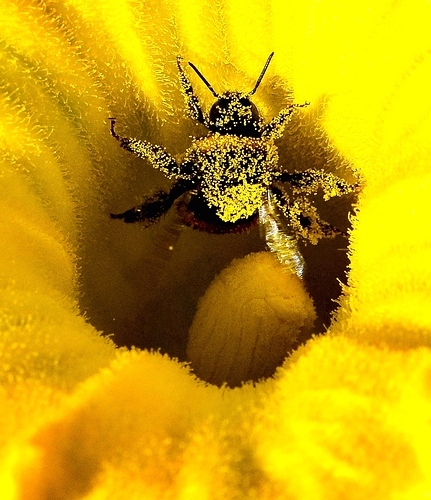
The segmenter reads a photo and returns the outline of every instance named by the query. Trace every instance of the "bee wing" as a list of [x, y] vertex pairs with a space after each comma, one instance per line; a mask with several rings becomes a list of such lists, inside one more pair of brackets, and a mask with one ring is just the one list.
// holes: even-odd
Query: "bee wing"
[[285, 267], [298, 276], [302, 278], [305, 265], [304, 259], [299, 249], [298, 244], [296, 239], [288, 233], [287, 227], [282, 218], [276, 206], [272, 201], [273, 196], [272, 191], [268, 189], [263, 203], [259, 210], [259, 221], [261, 234], [271, 252], [275, 254], [281, 263]]

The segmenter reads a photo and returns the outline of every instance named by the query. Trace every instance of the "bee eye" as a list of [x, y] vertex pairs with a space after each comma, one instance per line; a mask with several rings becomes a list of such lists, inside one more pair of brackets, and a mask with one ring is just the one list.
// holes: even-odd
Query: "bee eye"
[[260, 117], [259, 118], [259, 113], [257, 108], [255, 104], [251, 102], [250, 103], [251, 105], [252, 119], [254, 122], [258, 122]]
[[212, 105], [210, 112], [210, 120], [215, 121], [221, 117], [226, 115], [231, 112], [230, 107], [231, 104], [231, 100], [223, 98], [222, 98], [218, 100]]

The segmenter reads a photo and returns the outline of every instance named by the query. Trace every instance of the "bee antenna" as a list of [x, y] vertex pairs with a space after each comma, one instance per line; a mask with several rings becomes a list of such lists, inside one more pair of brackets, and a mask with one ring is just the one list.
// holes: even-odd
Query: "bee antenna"
[[259, 77], [258, 78], [256, 83], [252, 91], [248, 93], [248, 96], [253, 95], [256, 91], [260, 84], [267, 69], [274, 54], [274, 52], [272, 52], [269, 56], [267, 60]]
[[215, 91], [211, 85], [197, 68], [193, 63], [189, 62], [188, 63], [201, 79], [212, 93], [216, 98], [219, 98], [220, 97]]

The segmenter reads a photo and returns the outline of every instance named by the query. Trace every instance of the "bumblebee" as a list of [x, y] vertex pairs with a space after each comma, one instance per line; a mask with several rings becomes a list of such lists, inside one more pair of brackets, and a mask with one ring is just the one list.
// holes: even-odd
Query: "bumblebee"
[[[155, 168], [160, 170], [174, 182], [169, 192], [159, 191], [148, 198], [140, 205], [118, 214], [111, 214], [112, 219], [121, 219], [127, 223], [141, 222], [146, 226], [153, 224], [175, 204], [184, 224], [196, 229], [213, 233], [230, 233], [243, 231], [259, 221], [267, 226], [266, 233], [279, 224], [278, 211], [285, 215], [293, 236], [315, 243], [319, 238], [336, 236], [342, 232], [320, 218], [316, 209], [307, 197], [322, 188], [325, 200], [357, 191], [358, 185], [352, 185], [340, 178], [323, 170], [287, 171], [280, 166], [275, 140], [281, 137], [290, 118], [297, 109], [305, 107], [310, 103], [290, 104], [283, 109], [268, 123], [264, 123], [255, 104], [250, 99], [258, 89], [273, 56], [274, 51], [268, 58], [251, 92], [227, 91], [219, 95], [193, 63], [188, 63], [216, 99], [208, 114], [203, 111], [183, 66], [183, 59], [178, 55], [177, 60], [181, 90], [189, 117], [204, 125], [208, 130], [208, 135], [194, 140], [180, 164], [161, 146], [142, 140], [122, 137], [115, 132], [116, 118], [110, 118], [110, 131], [121, 147], [146, 160]], [[288, 182], [292, 194], [287, 194], [283, 187]]]

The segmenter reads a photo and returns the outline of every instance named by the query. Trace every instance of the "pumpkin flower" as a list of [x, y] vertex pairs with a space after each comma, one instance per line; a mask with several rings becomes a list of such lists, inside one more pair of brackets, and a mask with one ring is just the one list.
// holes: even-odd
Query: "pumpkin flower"
[[[162, 1], [0, 0], [1, 211], [0, 266], [1, 303], [0, 372], [0, 497], [5, 500], [98, 499], [417, 499], [431, 496], [431, 140], [431, 38], [431, 3], [425, 0], [339, 2], [332, 0], [297, 2], [281, 0]], [[362, 186], [350, 215], [349, 237], [302, 248], [308, 271], [303, 280], [287, 274], [254, 234], [214, 235], [182, 227], [174, 209], [149, 228], [110, 219], [109, 214], [123, 211], [171, 184], [163, 174], [121, 148], [109, 132], [109, 117], [116, 117], [118, 134], [160, 144], [178, 159], [206, 129], [185, 116], [176, 63], [178, 54], [195, 64], [217, 91], [252, 89], [265, 61], [273, 50], [275, 54], [253, 100], [266, 122], [290, 102], [311, 104], [296, 111], [277, 145], [281, 166], [294, 170], [322, 168], [351, 182], [357, 174]], [[193, 73], [193, 87], [206, 111], [215, 98]], [[224, 345], [232, 349], [230, 362], [216, 354]], [[272, 356], [275, 335], [283, 349]], [[253, 341], [261, 354], [253, 359]]]

